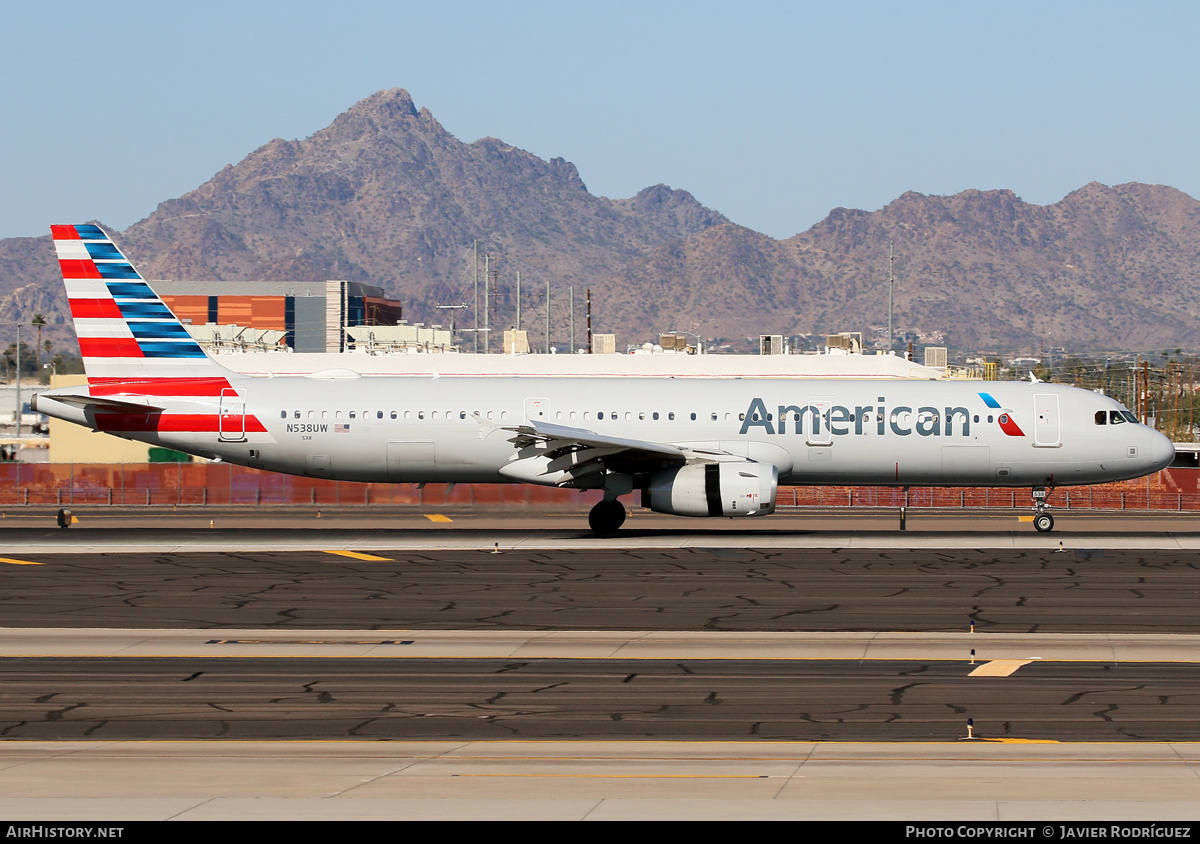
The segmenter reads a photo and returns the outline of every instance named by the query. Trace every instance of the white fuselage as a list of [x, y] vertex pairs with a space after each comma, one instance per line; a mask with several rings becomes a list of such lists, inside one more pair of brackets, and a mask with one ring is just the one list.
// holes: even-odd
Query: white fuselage
[[[220, 424], [209, 430], [169, 430], [186, 426], [152, 425], [152, 430], [122, 430], [118, 417], [97, 426], [118, 434], [200, 455], [279, 472], [370, 482], [528, 482], [570, 486], [603, 486], [594, 479], [586, 481], [520, 469], [529, 453], [514, 446], [514, 429], [535, 420], [612, 437], [676, 446], [691, 458], [718, 454], [777, 466], [780, 483], [975, 486], [1055, 486], [1097, 483], [1138, 477], [1168, 465], [1174, 448], [1164, 435], [1121, 416], [1122, 405], [1099, 394], [1059, 385], [1022, 382], [792, 379], [698, 379], [583, 377], [350, 376], [342, 378], [303, 377], [231, 378], [228, 396], [167, 399], [161, 417], [222, 415]], [[83, 410], [55, 407], [53, 391], [39, 398], [38, 410], [90, 425]]]

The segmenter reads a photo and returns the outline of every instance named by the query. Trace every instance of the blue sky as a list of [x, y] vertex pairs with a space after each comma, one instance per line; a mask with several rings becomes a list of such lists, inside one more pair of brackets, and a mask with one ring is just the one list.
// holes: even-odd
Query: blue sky
[[1010, 188], [1030, 203], [1051, 203], [1090, 181], [1162, 183], [1200, 197], [1200, 4], [1192, 2], [738, 2], [511, 2], [166, 3], [57, 1], [6, 5], [0, 37], [0, 237], [41, 235], [50, 223], [95, 219], [123, 229], [273, 138], [306, 138], [362, 98], [380, 89], [404, 87], [461, 141], [492, 135], [545, 158], [561, 156], [575, 163], [592, 193], [617, 198], [661, 181], [687, 191], [736, 222], [778, 238], [805, 230], [838, 206], [876, 210], [907, 190], [945, 195], [969, 188]]

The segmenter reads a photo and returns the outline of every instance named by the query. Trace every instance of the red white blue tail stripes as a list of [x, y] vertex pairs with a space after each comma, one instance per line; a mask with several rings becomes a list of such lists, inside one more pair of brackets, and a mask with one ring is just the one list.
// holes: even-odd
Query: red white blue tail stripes
[[211, 360], [100, 227], [89, 225], [56, 225], [51, 228], [89, 382], [136, 377], [151, 378], [224, 377], [226, 370]]
[[238, 442], [266, 430], [259, 420], [246, 411], [244, 380], [212, 360], [101, 229], [92, 225], [56, 225], [51, 227], [88, 380], [88, 392], [49, 391], [45, 398], [91, 409], [85, 424], [123, 436], [179, 446], [205, 441], [215, 433], [221, 441]]

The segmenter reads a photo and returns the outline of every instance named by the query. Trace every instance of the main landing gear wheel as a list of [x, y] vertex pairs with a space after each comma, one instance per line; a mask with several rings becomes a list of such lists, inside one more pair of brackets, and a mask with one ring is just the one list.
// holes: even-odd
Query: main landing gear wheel
[[1048, 512], [1035, 515], [1033, 522], [1035, 529], [1040, 532], [1048, 532], [1053, 529], [1054, 521], [1053, 517]]
[[588, 519], [590, 528], [598, 535], [611, 535], [616, 533], [626, 519], [626, 512], [624, 506], [618, 501], [601, 501], [594, 506], [589, 513]]

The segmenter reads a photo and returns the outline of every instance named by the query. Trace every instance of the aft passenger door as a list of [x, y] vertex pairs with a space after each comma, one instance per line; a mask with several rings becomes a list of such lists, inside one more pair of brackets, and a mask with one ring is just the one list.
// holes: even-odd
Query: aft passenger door
[[219, 442], [246, 442], [245, 429], [245, 398], [232, 388], [223, 388], [221, 393], [218, 426]]

